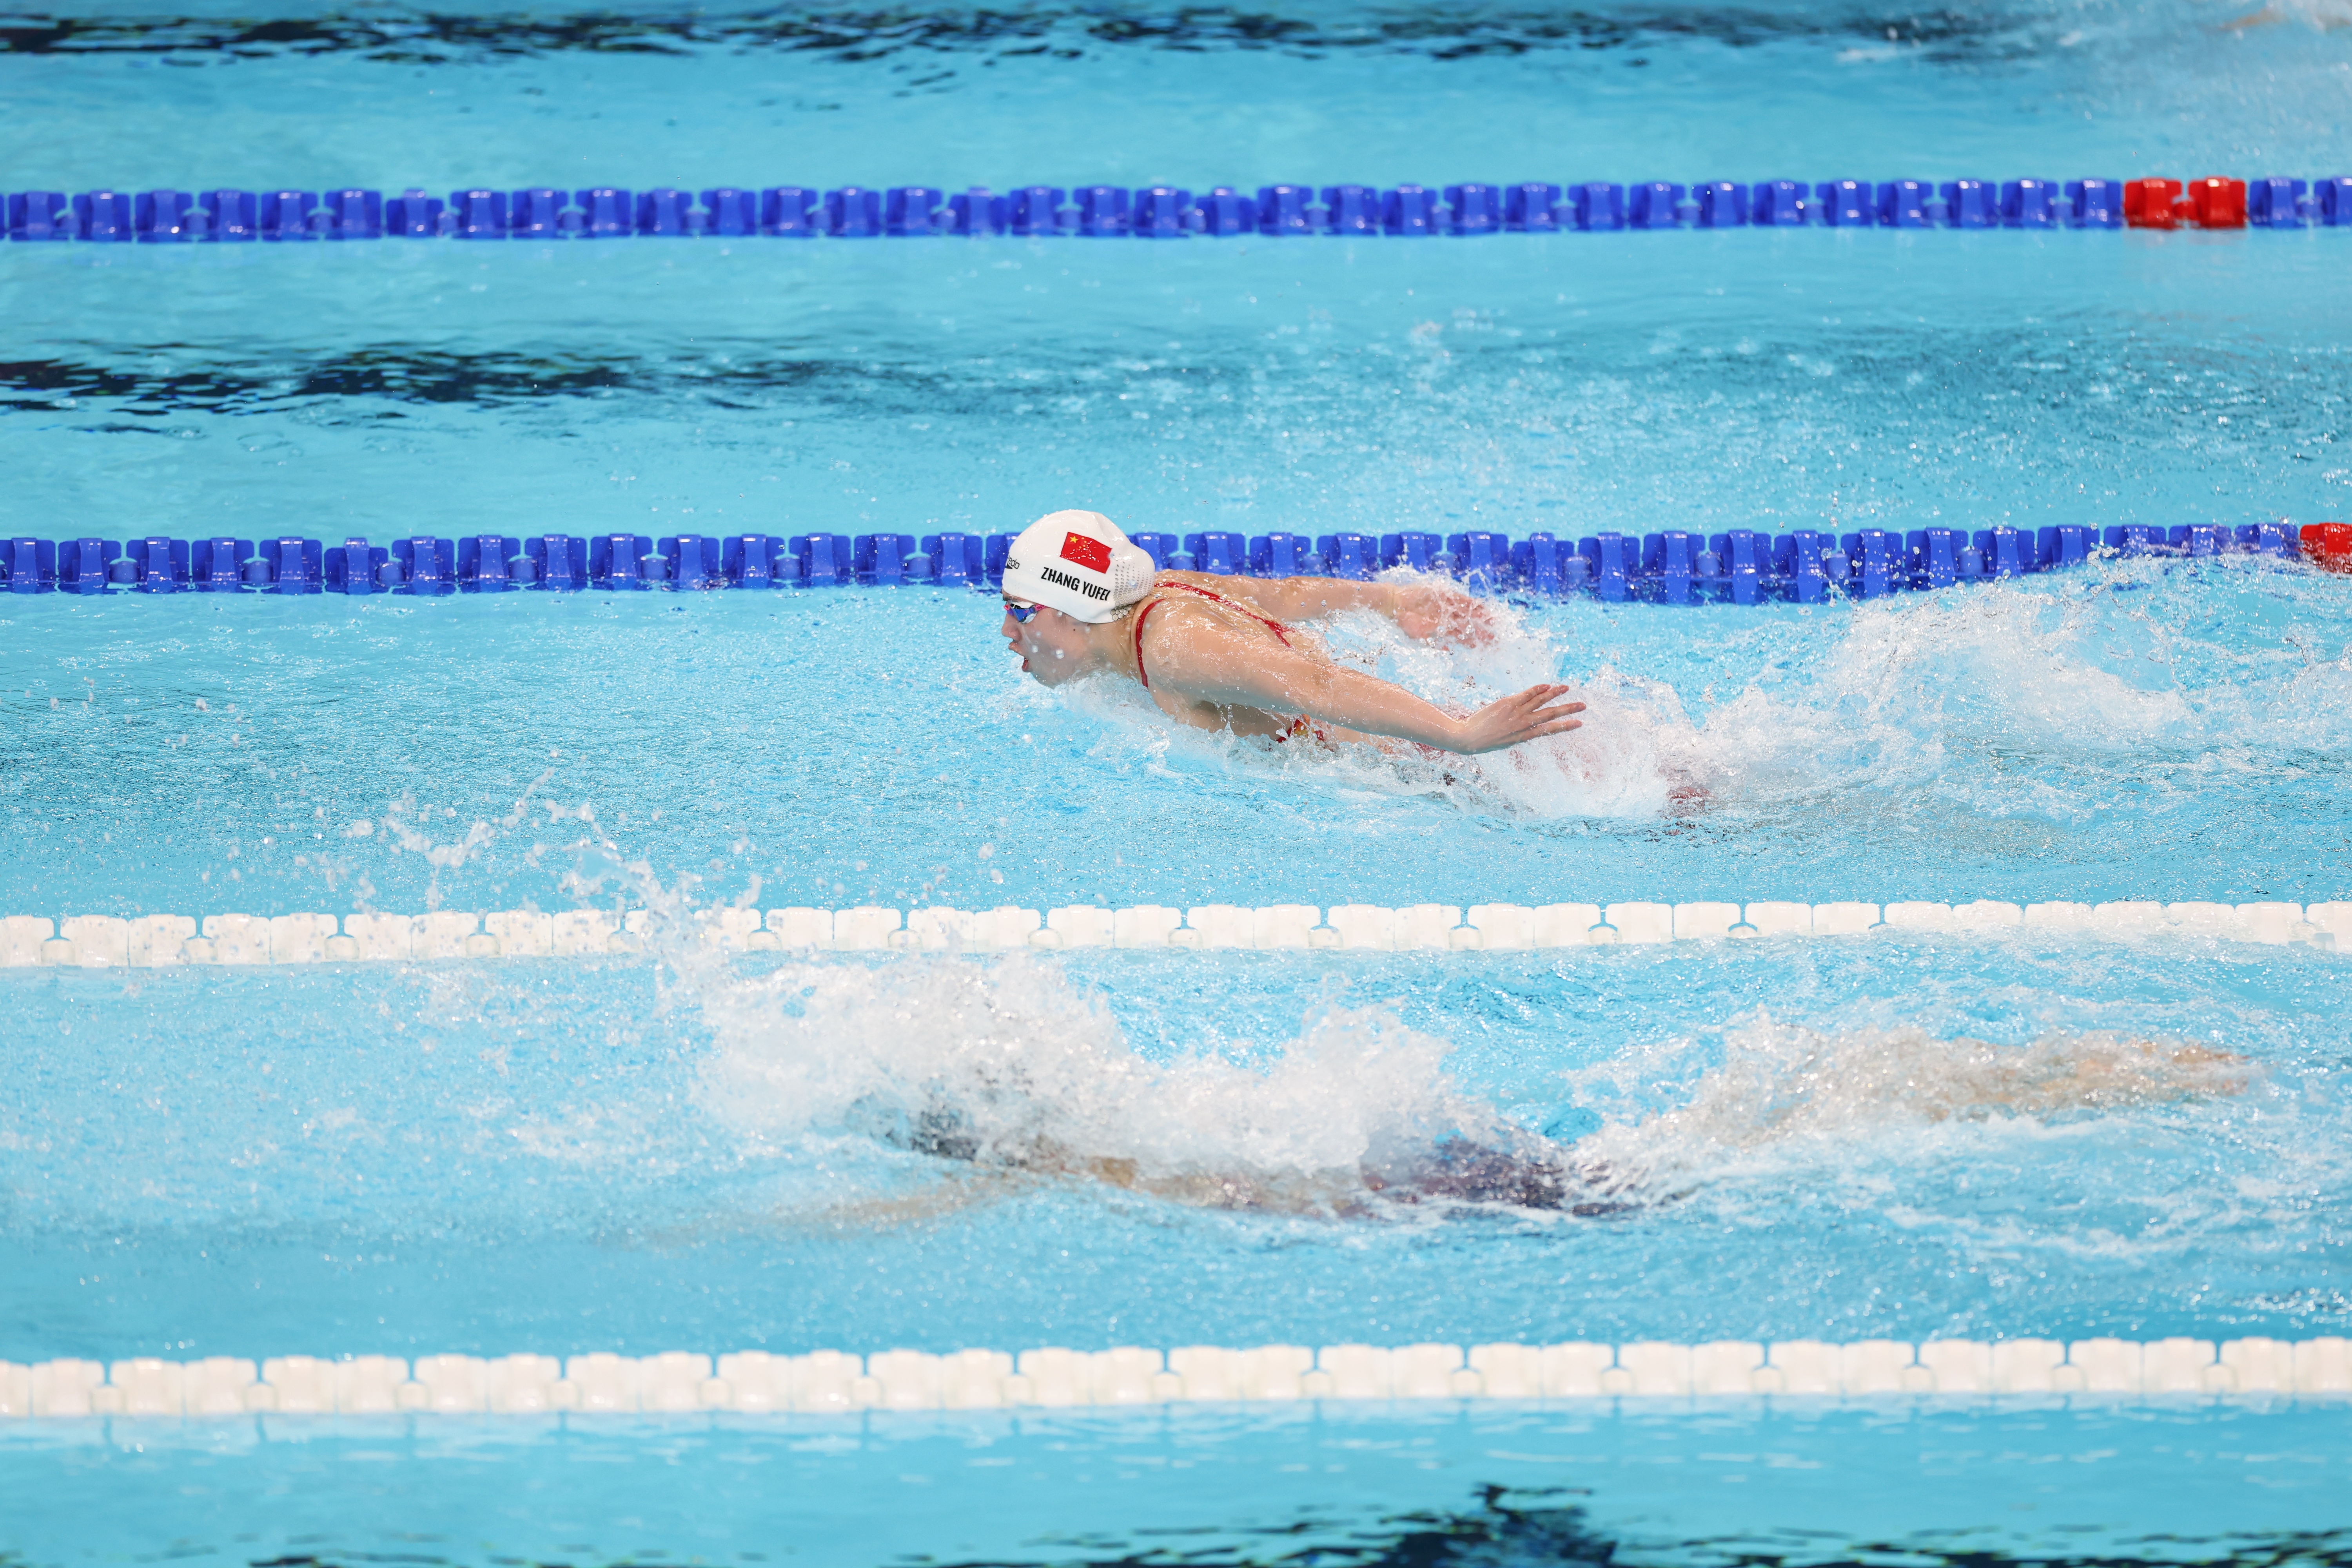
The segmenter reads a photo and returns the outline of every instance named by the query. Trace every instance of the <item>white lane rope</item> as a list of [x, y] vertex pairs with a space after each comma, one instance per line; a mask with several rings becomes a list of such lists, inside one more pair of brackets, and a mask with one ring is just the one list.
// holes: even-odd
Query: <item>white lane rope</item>
[[1664, 1400], [1769, 1395], [1854, 1399], [2082, 1395], [2126, 1400], [2245, 1397], [2352, 1400], [2352, 1339], [2172, 1338], [2143, 1342], [2112, 1338], [2059, 1340], [1667, 1342], [1301, 1347], [992, 1351], [703, 1354], [677, 1351], [639, 1358], [613, 1354], [319, 1358], [86, 1361], [0, 1363], [0, 1418], [212, 1417], [273, 1412], [285, 1415], [760, 1414], [1096, 1407], [1237, 1402], [1591, 1399]]
[[[1969, 937], [2113, 940], [2183, 939], [2352, 952], [2352, 902], [1655, 902], [1377, 906], [1365, 904], [1027, 909], [720, 908], [687, 916], [692, 940], [720, 951], [988, 952], [1022, 949], [1129, 949], [1425, 952], [1511, 951], [1768, 938], [1852, 938], [1885, 931]], [[654, 917], [647, 910], [290, 914], [0, 916], [0, 968], [284, 964], [582, 955], [644, 951]]]

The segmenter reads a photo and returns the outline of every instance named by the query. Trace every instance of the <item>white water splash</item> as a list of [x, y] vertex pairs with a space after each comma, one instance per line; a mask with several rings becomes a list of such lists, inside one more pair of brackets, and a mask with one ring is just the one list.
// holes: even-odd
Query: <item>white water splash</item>
[[2352, 735], [2352, 658], [2310, 647], [2304, 620], [2329, 608], [2331, 583], [2253, 563], [2202, 564], [2242, 597], [2229, 612], [2239, 622], [2260, 611], [2277, 626], [2277, 641], [2248, 647], [2215, 637], [2201, 621], [2214, 613], [2214, 584], [2158, 561], [2108, 563], [2065, 585], [1998, 585], [1836, 608], [1846, 623], [1835, 647], [1788, 670], [1789, 648], [1763, 628], [1723, 658], [1715, 686], [1729, 693], [1692, 726], [1662, 730], [1662, 752], [1709, 788], [1714, 805], [1769, 810], [1825, 796], [1866, 807], [1896, 789], [1967, 797], [1976, 808], [2072, 820], [2097, 810], [2113, 793], [2150, 787], [2149, 763], [2158, 763], [2193, 793], [2200, 779], [2231, 774], [2305, 748], [2340, 749]]
[[996, 1165], [1097, 1173], [1113, 1167], [1145, 1180], [1239, 1176], [1256, 1182], [1307, 1182], [1361, 1194], [1361, 1168], [1400, 1149], [1429, 1149], [1449, 1134], [1527, 1142], [1455, 1087], [1443, 1068], [1446, 1042], [1404, 1026], [1384, 1010], [1325, 1010], [1308, 1016], [1297, 1037], [1265, 1051], [1188, 1054], [1163, 1064], [1135, 1052], [1102, 999], [1074, 988], [1053, 961], [1017, 955], [993, 962], [912, 958], [880, 965], [788, 963], [766, 977], [733, 979], [701, 998], [715, 1047], [697, 1089], [700, 1105], [752, 1147], [779, 1148], [805, 1134], [851, 1131]]

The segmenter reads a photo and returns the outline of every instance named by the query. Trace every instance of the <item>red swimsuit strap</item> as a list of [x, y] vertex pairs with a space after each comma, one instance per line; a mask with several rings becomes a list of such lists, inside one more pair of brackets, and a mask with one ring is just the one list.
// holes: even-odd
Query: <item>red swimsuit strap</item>
[[[1168, 582], [1158, 585], [1160, 589], [1183, 591], [1232, 608], [1268, 627], [1286, 648], [1289, 647], [1287, 626], [1278, 621], [1263, 616], [1219, 594], [1181, 582]], [[1148, 690], [1150, 684], [1141, 652], [1141, 637], [1146, 618], [1162, 601], [1155, 596], [1145, 603], [1136, 616], [1133, 627], [1134, 646], [1139, 679]]]
[[1236, 602], [1213, 591], [1179, 582], [1171, 582], [1160, 585], [1164, 588], [1186, 592], [1230, 607], [1266, 626], [1287, 648], [1289, 629], [1284, 623], [1265, 616]]
[[1145, 603], [1137, 613], [1132, 628], [1136, 663], [1139, 680], [1145, 689], [1149, 689], [1150, 682], [1144, 666], [1141, 649], [1141, 638], [1145, 621], [1152, 609], [1156, 608], [1160, 601], [1155, 598]]

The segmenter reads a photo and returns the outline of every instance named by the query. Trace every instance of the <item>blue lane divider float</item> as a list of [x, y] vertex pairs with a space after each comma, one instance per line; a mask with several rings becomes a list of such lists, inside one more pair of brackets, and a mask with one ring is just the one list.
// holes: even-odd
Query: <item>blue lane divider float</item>
[[2352, 226], [2352, 175], [2311, 179], [2275, 174], [2246, 180], [2215, 176], [2187, 183], [2158, 179], [1794, 180], [1419, 185], [1291, 184], [1213, 188], [1030, 185], [1011, 190], [841, 186], [459, 189], [443, 197], [413, 188], [390, 196], [375, 189], [17, 192], [5, 196], [8, 237], [18, 242], [167, 243], [306, 242], [447, 237], [467, 240], [649, 237], [906, 237], [939, 235], [1117, 237], [1490, 235], [1759, 226], [1990, 229]]
[[[1475, 592], [1591, 595], [1604, 601], [1807, 603], [1936, 589], [2061, 569], [2099, 557], [2258, 555], [2308, 559], [2324, 569], [2352, 572], [2352, 524], [2275, 522], [2195, 525], [1893, 530], [1616, 533], [1570, 539], [1538, 531], [1516, 540], [1496, 531], [1244, 535], [1223, 531], [1130, 535], [1160, 568], [1257, 577], [1328, 576], [1362, 581], [1396, 568], [1450, 575]], [[927, 585], [994, 591], [1013, 534], [810, 533], [799, 535], [400, 538], [382, 546], [356, 537], [329, 545], [310, 539], [0, 539], [0, 591], [17, 595], [178, 592], [441, 595], [530, 590], [612, 592]]]

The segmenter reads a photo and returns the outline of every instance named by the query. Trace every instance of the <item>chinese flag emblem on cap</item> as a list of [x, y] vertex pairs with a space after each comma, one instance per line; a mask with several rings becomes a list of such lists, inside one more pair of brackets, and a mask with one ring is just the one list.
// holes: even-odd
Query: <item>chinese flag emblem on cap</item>
[[1060, 553], [1061, 559], [1076, 563], [1093, 572], [1108, 574], [1111, 566], [1111, 550], [1106, 542], [1084, 534], [1073, 531], [1067, 533]]

